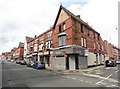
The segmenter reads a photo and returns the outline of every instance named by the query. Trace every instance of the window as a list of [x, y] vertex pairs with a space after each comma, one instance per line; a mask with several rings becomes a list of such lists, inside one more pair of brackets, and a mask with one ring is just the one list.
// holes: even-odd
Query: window
[[81, 46], [86, 47], [87, 47], [87, 42], [86, 38], [81, 37]]
[[45, 44], [41, 43], [39, 46], [39, 51], [42, 51], [43, 49], [43, 45]]
[[37, 52], [37, 47], [34, 47], [34, 52]]
[[52, 31], [47, 34], [49, 38], [50, 37], [52, 36], [52, 35]]
[[84, 40], [81, 36], [81, 46], [84, 46], [84, 41], [82, 40]]
[[84, 40], [84, 47], [87, 47], [87, 42], [85, 37]]
[[59, 25], [59, 33], [63, 32], [62, 31], [62, 27], [63, 26]]
[[81, 24], [81, 32], [83, 33], [84, 32], [83, 29], [83, 24]]
[[98, 42], [98, 50], [100, 50], [100, 44]]
[[64, 22], [63, 24], [63, 30], [67, 29], [66, 28], [66, 26]]
[[102, 51], [104, 51], [104, 46], [102, 46]]
[[95, 38], [95, 31], [94, 33], [94, 40]]
[[58, 36], [59, 46], [63, 46], [66, 45], [66, 33], [65, 33], [63, 34], [62, 34]]
[[89, 28], [88, 31], [88, 37], [90, 35], [89, 32]]
[[98, 33], [98, 41], [100, 36]]
[[50, 40], [46, 42], [46, 49], [48, 49], [52, 48], [52, 41]]
[[96, 49], [96, 43], [94, 41], [94, 49]]
[[30, 47], [30, 53], [32, 53], [32, 47]]

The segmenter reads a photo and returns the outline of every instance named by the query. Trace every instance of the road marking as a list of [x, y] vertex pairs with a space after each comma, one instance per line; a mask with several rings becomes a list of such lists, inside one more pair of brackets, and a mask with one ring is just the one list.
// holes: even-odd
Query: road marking
[[117, 85], [111, 85], [111, 87], [117, 87]]
[[106, 85], [106, 83], [102, 82], [101, 83], [101, 84]]
[[110, 75], [106, 77], [106, 79], [110, 78], [113, 74], [110, 74]]
[[63, 76], [61, 77], [65, 77], [67, 76]]
[[118, 70], [114, 73], [118, 73], [120, 70]]
[[109, 66], [108, 68], [104, 68], [106, 69], [110, 69]]
[[79, 81], [84, 81], [80, 79], [79, 79]]
[[112, 87], [110, 86], [105, 86], [108, 87]]
[[97, 85], [104, 81], [105, 80], [102, 80], [96, 83]]
[[87, 83], [89, 83], [89, 81], [84, 81]]
[[54, 74], [52, 75], [56, 75], [58, 74]]
[[76, 78], [71, 78], [74, 80], [76, 80]]
[[94, 74], [98, 74], [98, 75], [102, 73], [99, 72]]
[[71, 77], [67, 76], [65, 77], [69, 78]]

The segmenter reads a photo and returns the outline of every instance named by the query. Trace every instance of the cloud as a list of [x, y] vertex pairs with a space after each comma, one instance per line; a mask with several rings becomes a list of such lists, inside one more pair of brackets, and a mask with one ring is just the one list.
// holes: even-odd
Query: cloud
[[104, 40], [107, 40], [113, 44], [117, 46], [118, 44], [118, 33], [116, 29], [117, 27], [118, 29], [118, 0], [87, 0], [87, 3], [83, 6], [82, 7], [77, 4], [72, 4], [67, 8], [71, 11], [77, 15], [77, 14], [81, 15], [81, 17], [84, 21], [88, 22], [90, 26], [92, 26], [95, 30], [99, 32]]
[[117, 39], [116, 35], [117, 33], [115, 29], [117, 26], [117, 0], [74, 0], [75, 1], [67, 0], [0, 0], [0, 54], [3, 52], [10, 51], [13, 47], [17, 47], [19, 42], [24, 42], [25, 36], [29, 36], [34, 37], [34, 35], [39, 35], [50, 28], [54, 23], [55, 19], [57, 15], [60, 4], [61, 4], [71, 11], [72, 12], [77, 15], [80, 14], [82, 19], [87, 22], [91, 25], [93, 25], [93, 28], [100, 33], [104, 39], [108, 39], [111, 37], [110, 43], [111, 42], [116, 44], [117, 40], [115, 39]]
[[0, 53], [7, 51], [10, 51], [14, 46], [17, 47], [19, 42], [21, 41], [24, 42], [25, 36], [29, 36], [34, 37], [34, 35], [38, 35], [45, 31], [46, 30], [48, 30], [51, 25], [53, 25], [57, 12], [59, 8], [60, 2], [62, 2], [65, 0], [51, 0], [53, 1], [47, 0], [42, 0], [44, 1], [38, 0], [0, 0], [0, 34]]

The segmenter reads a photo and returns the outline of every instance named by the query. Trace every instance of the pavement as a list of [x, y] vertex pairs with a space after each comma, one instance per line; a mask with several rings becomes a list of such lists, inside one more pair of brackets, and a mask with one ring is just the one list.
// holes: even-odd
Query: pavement
[[101, 66], [97, 66], [84, 69], [74, 70], [64, 70], [55, 68], [47, 67], [47, 70], [51, 71], [62, 74], [69, 74], [67, 75], [71, 74], [75, 74], [80, 75], [88, 72], [93, 71], [97, 69], [104, 68], [104, 65], [99, 65]]

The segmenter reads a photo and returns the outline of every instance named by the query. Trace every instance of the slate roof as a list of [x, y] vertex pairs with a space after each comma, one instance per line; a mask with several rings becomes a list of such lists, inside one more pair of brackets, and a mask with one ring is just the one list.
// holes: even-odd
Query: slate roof
[[28, 43], [34, 39], [31, 37], [26, 36], [26, 39], [27, 43]]
[[88, 27], [95, 32], [99, 34], [97, 31], [96, 31], [90, 26], [80, 18], [79, 18], [71, 12], [61, 5], [56, 18], [55, 22], [53, 26], [53, 28], [55, 28], [57, 21], [59, 17], [59, 15], [62, 9], [66, 12], [68, 16], [76, 20], [82, 24], [83, 24]]
[[19, 45], [19, 47], [24, 47], [24, 43], [20, 42]]

